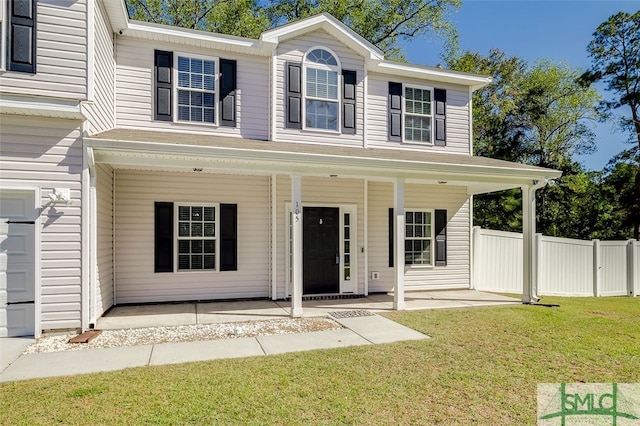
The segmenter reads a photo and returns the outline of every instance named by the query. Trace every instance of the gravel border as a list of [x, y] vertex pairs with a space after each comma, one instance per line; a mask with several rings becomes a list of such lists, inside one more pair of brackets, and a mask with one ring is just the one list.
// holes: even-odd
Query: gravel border
[[112, 330], [102, 330], [101, 334], [88, 343], [68, 343], [69, 339], [77, 335], [74, 333], [42, 337], [26, 348], [23, 354], [69, 351], [166, 343], [173, 342], [184, 342], [241, 338], [281, 334], [289, 334], [340, 329], [342, 325], [329, 318], [319, 317], [317, 318], [297, 318], [242, 322], [207, 324]]

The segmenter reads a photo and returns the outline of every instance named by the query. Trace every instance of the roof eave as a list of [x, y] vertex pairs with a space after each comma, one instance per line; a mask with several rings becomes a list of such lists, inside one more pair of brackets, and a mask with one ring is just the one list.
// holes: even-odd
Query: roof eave
[[197, 30], [181, 28], [167, 25], [137, 21], [129, 21], [127, 29], [122, 31], [122, 35], [142, 39], [161, 40], [167, 42], [173, 42], [201, 47], [206, 47], [221, 50], [225, 50], [267, 56], [272, 52], [275, 46], [270, 43], [254, 39], [232, 36]]
[[328, 13], [323, 13], [286, 24], [265, 32], [261, 34], [260, 39], [262, 41], [277, 44], [283, 41], [293, 38], [302, 34], [322, 29], [347, 44], [368, 60], [384, 60], [384, 54], [381, 50], [347, 26]]
[[288, 152], [263, 150], [259, 151], [243, 148], [238, 148], [119, 140], [85, 137], [86, 144], [105, 154], [110, 153], [122, 159], [129, 157], [124, 163], [131, 165], [152, 165], [156, 162], [166, 165], [192, 167], [201, 167], [213, 164], [217, 167], [237, 170], [240, 163], [250, 165], [249, 169], [267, 172], [293, 172], [326, 174], [330, 172], [342, 175], [388, 178], [402, 177], [408, 179], [428, 179], [440, 181], [459, 181], [492, 184], [510, 187], [529, 185], [535, 180], [550, 180], [561, 176], [561, 172], [555, 170], [542, 168], [530, 169], [416, 161], [347, 156], [327, 154]]
[[424, 66], [419, 66], [386, 61], [380, 61], [378, 62], [372, 62], [369, 67], [371, 71], [398, 76], [423, 79], [458, 85], [468, 86], [474, 91], [492, 83], [492, 77], [475, 74], [466, 73]]

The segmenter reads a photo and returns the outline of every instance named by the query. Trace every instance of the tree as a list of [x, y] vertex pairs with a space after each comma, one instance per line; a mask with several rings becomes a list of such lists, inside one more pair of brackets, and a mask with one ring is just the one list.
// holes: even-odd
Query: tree
[[254, 38], [267, 29], [322, 12], [328, 12], [385, 52], [388, 58], [403, 60], [402, 50], [399, 44], [401, 40], [420, 35], [442, 36], [448, 44], [455, 40], [455, 30], [448, 19], [448, 15], [460, 7], [461, 0], [276, 0], [268, 2], [257, 0], [127, 0], [128, 13], [133, 19]]
[[[576, 192], [580, 182], [585, 189], [592, 180], [572, 160], [573, 155], [591, 152], [594, 148], [594, 134], [588, 123], [599, 119], [599, 114], [596, 107], [600, 99], [595, 90], [581, 85], [577, 82], [580, 72], [564, 64], [555, 64], [548, 61], [540, 61], [531, 65], [516, 57], [508, 58], [505, 53], [494, 49], [485, 57], [477, 53], [468, 52], [458, 57], [448, 58], [448, 66], [457, 70], [491, 75], [495, 78], [492, 83], [474, 93], [473, 104], [474, 153], [478, 155], [563, 170], [565, 174], [573, 176], [559, 179], [554, 187], [540, 190], [537, 198], [538, 228], [542, 233], [570, 237], [581, 237], [585, 235], [583, 228], [576, 220], [566, 217], [565, 224], [560, 214], [567, 211], [568, 205], [559, 206], [563, 193]], [[520, 190], [511, 190], [474, 197], [474, 224], [509, 231], [519, 231], [521, 227]], [[572, 210], [582, 211], [579, 197], [570, 197]], [[551, 209], [556, 209], [558, 214], [552, 214]]]
[[631, 116], [622, 118], [621, 125], [633, 135], [631, 139], [637, 146], [628, 152], [635, 164], [635, 184], [634, 197], [629, 206], [629, 211], [634, 220], [633, 229], [634, 238], [640, 239], [640, 11], [633, 14], [622, 12], [615, 14], [598, 26], [587, 49], [592, 61], [592, 68], [582, 75], [582, 81], [588, 84], [600, 81], [605, 83], [607, 91], [615, 95], [613, 99], [603, 104], [606, 110], [611, 111], [625, 107], [629, 108]]

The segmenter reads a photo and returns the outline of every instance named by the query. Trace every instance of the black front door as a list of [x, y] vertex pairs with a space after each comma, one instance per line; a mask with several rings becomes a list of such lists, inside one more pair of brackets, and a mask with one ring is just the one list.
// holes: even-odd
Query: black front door
[[305, 207], [303, 211], [303, 294], [339, 293], [339, 208]]

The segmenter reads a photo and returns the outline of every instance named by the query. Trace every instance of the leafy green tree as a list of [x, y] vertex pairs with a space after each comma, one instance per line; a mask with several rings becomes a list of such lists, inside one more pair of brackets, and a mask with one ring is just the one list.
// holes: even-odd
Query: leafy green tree
[[[470, 52], [448, 59], [448, 66], [457, 70], [491, 75], [495, 78], [491, 84], [475, 92], [473, 100], [474, 136], [474, 153], [478, 155], [558, 169], [574, 177], [560, 178], [553, 187], [540, 190], [537, 197], [538, 231], [548, 234], [569, 237], [583, 237], [586, 233], [575, 219], [559, 216], [570, 208], [577, 212], [583, 211], [579, 205], [578, 197], [569, 198], [576, 205], [560, 207], [563, 192], [577, 191], [579, 181], [585, 189], [590, 179], [572, 160], [572, 155], [590, 153], [594, 148], [594, 134], [588, 123], [599, 119], [599, 114], [596, 107], [600, 99], [596, 91], [578, 84], [579, 71], [566, 65], [542, 61], [530, 65], [518, 57], [507, 57], [505, 53], [494, 49], [486, 56]], [[516, 231], [521, 230], [521, 195], [518, 189], [474, 197], [474, 224], [499, 230]], [[550, 209], [556, 209], [559, 214], [553, 214]]]
[[582, 82], [591, 83], [600, 81], [605, 83], [607, 91], [614, 95], [613, 99], [603, 104], [606, 110], [611, 112], [621, 108], [629, 108], [631, 116], [623, 116], [621, 120], [622, 128], [628, 130], [632, 136], [629, 140], [637, 146], [627, 152], [635, 166], [635, 183], [634, 196], [629, 200], [628, 211], [633, 224], [633, 237], [640, 240], [640, 11], [631, 14], [623, 12], [617, 13], [598, 26], [587, 49], [592, 61], [592, 68], [582, 75]]
[[322, 12], [328, 12], [385, 52], [388, 58], [403, 60], [402, 49], [399, 44], [402, 40], [416, 36], [430, 35], [444, 38], [447, 44], [455, 41], [456, 32], [448, 18], [449, 14], [460, 7], [461, 0], [274, 0], [267, 2], [256, 0], [127, 0], [128, 12], [133, 19], [254, 38], [267, 29]]

